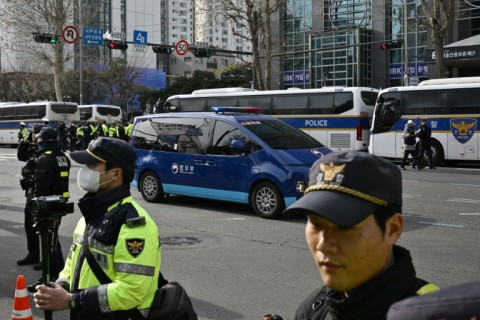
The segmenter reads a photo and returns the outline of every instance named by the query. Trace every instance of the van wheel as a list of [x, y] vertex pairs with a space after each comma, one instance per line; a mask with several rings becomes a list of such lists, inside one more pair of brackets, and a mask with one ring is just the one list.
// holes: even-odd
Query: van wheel
[[163, 199], [165, 195], [163, 189], [160, 178], [152, 172], [145, 172], [141, 177], [139, 183], [139, 191], [141, 192], [142, 196], [146, 201], [151, 202], [159, 202]]
[[262, 182], [255, 187], [251, 196], [251, 204], [256, 214], [263, 218], [272, 219], [280, 217], [285, 207], [282, 196], [277, 187], [273, 184], [269, 182]]

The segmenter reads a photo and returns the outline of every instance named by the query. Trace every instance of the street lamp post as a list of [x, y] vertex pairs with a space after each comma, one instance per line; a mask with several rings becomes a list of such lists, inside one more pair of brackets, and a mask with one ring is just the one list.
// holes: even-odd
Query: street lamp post
[[404, 11], [403, 15], [404, 30], [404, 78], [404, 86], [408, 86], [409, 85], [408, 62], [408, 15], [407, 11], [408, 9], [407, 4], [408, 0], [404, 0], [404, 6], [403, 11]]

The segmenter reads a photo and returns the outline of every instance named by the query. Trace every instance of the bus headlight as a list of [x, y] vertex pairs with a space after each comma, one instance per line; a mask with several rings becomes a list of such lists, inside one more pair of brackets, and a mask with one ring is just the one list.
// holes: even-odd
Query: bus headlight
[[308, 181], [297, 181], [296, 186], [296, 191], [303, 194], [305, 191], [308, 185]]

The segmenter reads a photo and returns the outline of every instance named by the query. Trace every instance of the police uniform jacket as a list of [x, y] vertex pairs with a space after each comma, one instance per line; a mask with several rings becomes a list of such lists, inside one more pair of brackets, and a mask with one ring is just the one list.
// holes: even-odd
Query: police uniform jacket
[[417, 135], [419, 139], [421, 145], [427, 146], [431, 145], [430, 136], [431, 138], [431, 130], [428, 126], [424, 125], [426, 126], [420, 126], [419, 131], [418, 129]]
[[439, 289], [434, 285], [430, 284], [423, 280], [416, 278], [416, 274], [409, 251], [399, 246], [394, 246], [394, 254], [396, 261], [392, 267], [363, 285], [353, 294], [349, 297], [345, 297], [344, 293], [334, 291], [327, 288], [323, 287], [312, 292], [302, 303], [297, 310], [295, 316], [294, 320], [319, 320], [323, 319], [334, 320], [384, 320], [391, 304], [411, 296], [427, 293]]
[[41, 148], [35, 152], [37, 158], [35, 170], [35, 188], [34, 197], [53, 195], [59, 195], [69, 199], [69, 173], [71, 166], [70, 159], [61, 151], [56, 143], [46, 143], [44, 148]]
[[[79, 221], [74, 231], [73, 242], [66, 260], [65, 268], [60, 274], [57, 283], [74, 293], [73, 306], [71, 302], [71, 319], [87, 319], [118, 320], [129, 319], [131, 312], [125, 311], [136, 307], [146, 319], [157, 288], [161, 261], [160, 246], [158, 229], [155, 223], [144, 209], [136, 202], [132, 198], [129, 185], [125, 185], [98, 195], [88, 193], [80, 200], [78, 204], [83, 216]], [[82, 252], [82, 246], [86, 229], [90, 250], [98, 264], [113, 282], [106, 284], [101, 284], [90, 267]]]

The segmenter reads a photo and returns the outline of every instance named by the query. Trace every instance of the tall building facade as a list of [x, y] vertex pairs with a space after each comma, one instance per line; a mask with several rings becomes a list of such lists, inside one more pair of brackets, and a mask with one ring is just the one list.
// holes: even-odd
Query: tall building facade
[[[436, 76], [436, 67], [425, 54], [432, 46], [431, 31], [427, 25], [426, 20], [420, 0], [335, 0], [325, 1], [303, 0], [288, 0], [286, 5], [275, 19], [276, 26], [280, 31], [276, 52], [279, 57], [280, 70], [271, 82], [272, 88], [287, 88], [291, 87], [314, 88], [325, 86], [365, 86], [382, 88], [413, 83]], [[445, 39], [445, 45], [466, 38], [479, 34], [480, 16], [480, 1], [466, 2], [458, 1], [454, 26]], [[480, 64], [473, 68], [461, 68], [461, 64], [446, 62], [450, 76], [480, 75]], [[400, 44], [397, 48], [382, 51], [381, 44], [393, 42]]]
[[[224, 8], [220, 4], [207, 0], [195, 0], [196, 12], [196, 42], [209, 46], [227, 50], [245, 52], [251, 52], [251, 45], [250, 36], [247, 28], [243, 26], [242, 22], [235, 22], [227, 18]], [[241, 9], [245, 5], [245, 1], [235, 0], [236, 6]], [[251, 57], [246, 55], [238, 55], [238, 60], [251, 60]]]

